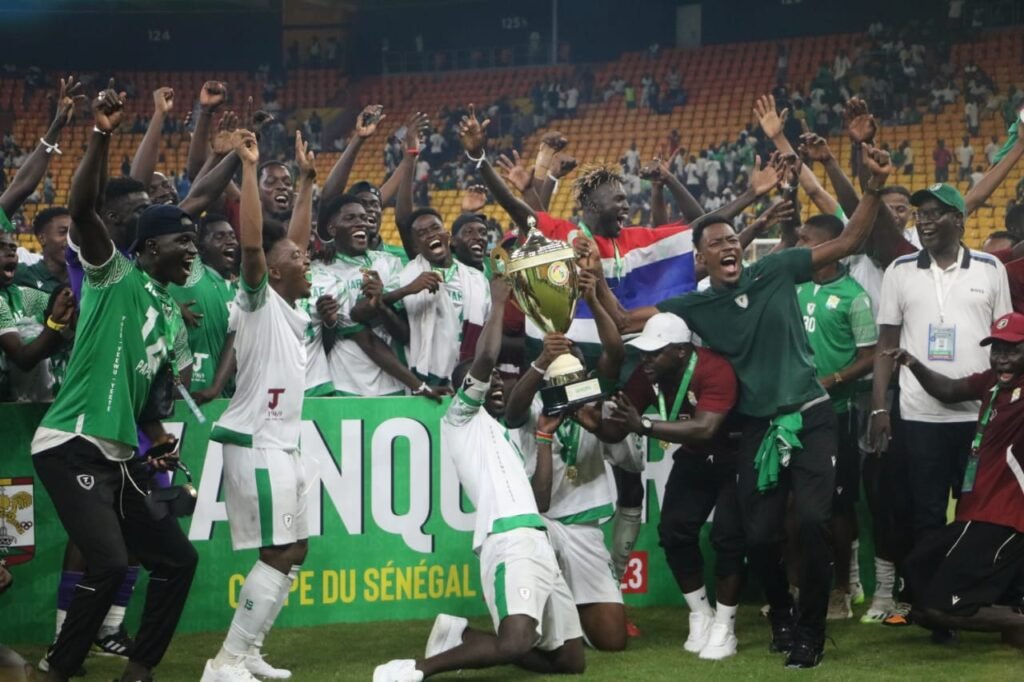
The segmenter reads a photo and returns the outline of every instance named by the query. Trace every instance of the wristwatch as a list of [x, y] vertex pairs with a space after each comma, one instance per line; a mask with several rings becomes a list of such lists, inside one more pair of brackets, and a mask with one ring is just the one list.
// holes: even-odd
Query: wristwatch
[[653, 429], [653, 422], [647, 417], [641, 417], [642, 435], [650, 435]]

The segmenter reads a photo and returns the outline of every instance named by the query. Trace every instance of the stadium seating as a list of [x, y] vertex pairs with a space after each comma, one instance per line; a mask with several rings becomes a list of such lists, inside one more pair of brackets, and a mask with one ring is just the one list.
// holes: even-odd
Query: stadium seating
[[[644, 159], [665, 153], [669, 131], [678, 129], [684, 147], [694, 153], [710, 144], [731, 140], [753, 119], [751, 111], [755, 97], [774, 86], [777, 41], [664, 50], [656, 59], [645, 53], [627, 53], [614, 62], [592, 66], [596, 77], [595, 102], [581, 105], [576, 118], [557, 121], [552, 126], [568, 135], [573, 153], [582, 163], [615, 163], [634, 140]], [[413, 109], [434, 115], [444, 106], [473, 102], [486, 106], [500, 97], [525, 98], [535, 83], [568, 77], [575, 71], [571, 66], [546, 67], [375, 77], [357, 83], [359, 103], [382, 103], [388, 115], [384, 133], [394, 131]], [[926, 114], [921, 125], [884, 127], [881, 139], [895, 149], [903, 139], [909, 140], [916, 156], [914, 176], [894, 176], [891, 180], [915, 189], [929, 186], [935, 177], [931, 154], [937, 139], [944, 138], [949, 148], [956, 147], [965, 132], [962, 98], [938, 114]], [[150, 91], [166, 84], [178, 91], [179, 102], [196, 96], [203, 81], [214, 77], [231, 83], [234, 106], [250, 95], [260, 102], [261, 86], [250, 74], [134, 72], [119, 75], [135, 84], [137, 95], [128, 105], [128, 121], [152, 108]], [[951, 59], [958, 74], [968, 62], [975, 62], [993, 78], [1002, 92], [1014, 85], [1024, 46], [1021, 28], [987, 31], [978, 42], [954, 45]], [[661, 116], [642, 109], [627, 111], [621, 98], [600, 102], [603, 85], [617, 75], [636, 85], [648, 72], [661, 82], [672, 67], [680, 71], [689, 103]], [[806, 93], [808, 85], [822, 62], [830, 62], [840, 48], [850, 50], [861, 40], [860, 34], [841, 34], [783, 41], [790, 49], [789, 81]], [[15, 112], [14, 134], [20, 145], [31, 147], [51, 117], [52, 105], [44, 91], [36, 92], [23, 107], [23, 81], [4, 78], [0, 80], [0, 109]], [[328, 70], [292, 70], [277, 99], [287, 108], [326, 106], [346, 84], [345, 77]], [[985, 207], [969, 217], [966, 239], [974, 247], [990, 232], [1001, 228], [1004, 210], [1024, 172], [1018, 167]], [[65, 202], [73, 170], [88, 131], [85, 115], [61, 143], [69, 153], [51, 163], [59, 203]], [[381, 151], [387, 135], [380, 133], [362, 153], [351, 177], [380, 181], [384, 173]], [[976, 165], [987, 166], [982, 149], [993, 134], [1004, 140], [1005, 127], [999, 113], [983, 112], [979, 134], [971, 139], [976, 151]], [[130, 158], [142, 136], [124, 133], [117, 136], [110, 153], [111, 172], [118, 173], [124, 155]], [[175, 134], [166, 142], [164, 169], [184, 168], [188, 136]], [[450, 222], [459, 212], [459, 191], [431, 191], [432, 202]], [[552, 200], [552, 213], [570, 215], [573, 201], [566, 182]], [[850, 144], [838, 136], [829, 142], [844, 168], [849, 168]], [[339, 154], [326, 151], [318, 155], [319, 177], [324, 178]], [[531, 159], [544, 128], [527, 139], [523, 155]], [[390, 211], [385, 216], [384, 238], [397, 243]], [[490, 205], [485, 212], [507, 222], [500, 210]], [[28, 219], [41, 207], [27, 206]]]

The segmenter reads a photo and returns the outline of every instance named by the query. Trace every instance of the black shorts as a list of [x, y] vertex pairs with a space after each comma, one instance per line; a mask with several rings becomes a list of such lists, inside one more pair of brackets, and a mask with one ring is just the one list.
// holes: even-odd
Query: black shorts
[[837, 415], [837, 454], [835, 468], [835, 485], [833, 493], [833, 512], [843, 514], [852, 513], [859, 498], [860, 478], [860, 452], [858, 443], [859, 425], [856, 411], [852, 408], [846, 412]]
[[918, 543], [907, 562], [915, 588], [915, 608], [934, 609], [954, 616], [970, 616], [975, 614], [979, 607], [1006, 603], [1014, 597], [1013, 592], [1024, 569], [1024, 535], [1010, 527], [977, 521], [961, 522], [953, 523], [927, 536]]

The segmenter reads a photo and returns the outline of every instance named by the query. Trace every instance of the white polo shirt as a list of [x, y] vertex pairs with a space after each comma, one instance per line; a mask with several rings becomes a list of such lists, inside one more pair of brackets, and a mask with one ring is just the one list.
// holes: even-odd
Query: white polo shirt
[[[960, 378], [989, 369], [989, 349], [978, 344], [989, 335], [992, 322], [1011, 310], [1008, 280], [1003, 264], [990, 254], [960, 247], [956, 262], [941, 270], [925, 250], [898, 258], [888, 267], [883, 278], [878, 324], [901, 327], [900, 345], [932, 370], [951, 378]], [[968, 422], [977, 420], [979, 401], [945, 404], [931, 397], [905, 366], [900, 373], [900, 408], [903, 419], [926, 422]]]

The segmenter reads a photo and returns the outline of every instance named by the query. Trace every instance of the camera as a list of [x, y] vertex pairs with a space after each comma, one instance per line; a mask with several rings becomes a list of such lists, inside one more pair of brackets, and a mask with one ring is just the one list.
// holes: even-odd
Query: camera
[[178, 461], [176, 468], [184, 473], [187, 479], [187, 483], [180, 485], [172, 485], [167, 488], [159, 488], [150, 491], [146, 498], [146, 504], [154, 520], [161, 520], [169, 516], [177, 518], [192, 516], [197, 503], [197, 492], [193, 485], [193, 479], [190, 471], [184, 462]]

